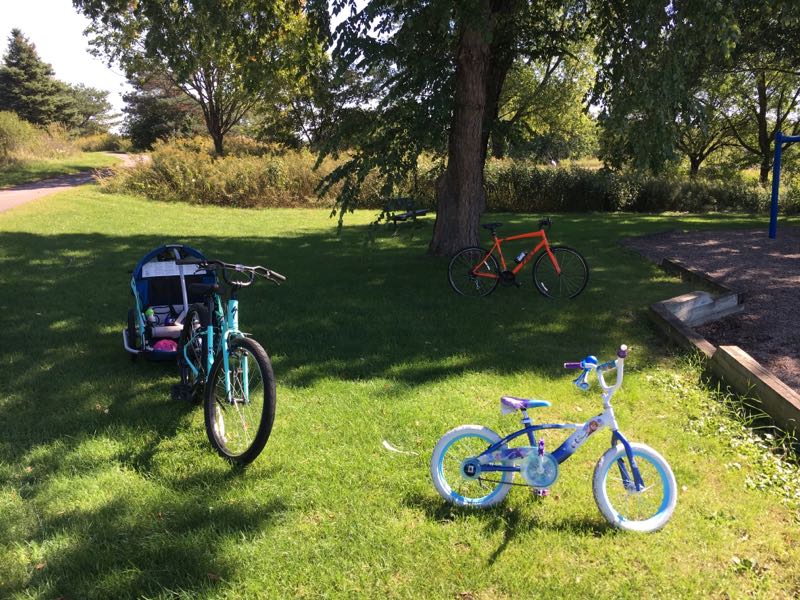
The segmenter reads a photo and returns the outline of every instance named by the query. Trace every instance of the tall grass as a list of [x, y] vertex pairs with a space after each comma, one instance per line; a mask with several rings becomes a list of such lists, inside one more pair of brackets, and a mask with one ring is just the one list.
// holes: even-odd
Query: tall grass
[[[233, 137], [227, 143], [227, 155], [215, 158], [211, 144], [205, 137], [157, 143], [150, 161], [130, 170], [120, 170], [102, 182], [108, 192], [132, 192], [156, 199], [235, 207], [297, 207], [332, 206], [340, 188], [334, 187], [321, 199], [316, 192], [320, 181], [347, 158], [327, 159], [319, 166], [310, 151], [284, 151], [243, 138]], [[555, 212], [618, 211], [643, 212], [765, 212], [769, 201], [769, 191], [754, 181], [743, 178], [705, 180], [676, 175], [653, 176], [632, 172], [618, 172], [600, 168], [596, 165], [556, 167], [538, 165], [529, 161], [491, 158], [484, 169], [488, 210], [539, 213]], [[420, 207], [435, 208], [435, 181], [442, 169], [442, 161], [424, 155], [419, 159], [417, 168], [395, 190], [395, 195], [412, 197]], [[387, 203], [380, 193], [383, 181], [377, 172], [372, 172], [364, 182], [356, 205], [361, 208], [380, 209]], [[788, 179], [782, 188], [781, 209], [784, 214], [800, 213], [800, 190]]]
[[84, 152], [126, 152], [130, 151], [132, 145], [129, 139], [117, 134], [107, 132], [88, 135], [80, 137], [76, 141], [77, 146]]
[[61, 158], [78, 153], [79, 149], [69, 138], [67, 131], [62, 125], [52, 124], [45, 127], [37, 127], [19, 118], [14, 112], [0, 111], [0, 164], [36, 159], [49, 158]]
[[228, 141], [228, 154], [223, 157], [215, 157], [210, 144], [203, 137], [167, 142], [157, 142], [148, 162], [141, 162], [131, 169], [119, 169], [101, 180], [101, 187], [110, 192], [126, 191], [140, 194], [153, 199], [235, 207], [274, 206], [313, 206], [319, 202], [315, 192], [317, 184], [328, 168], [327, 164], [314, 171], [315, 157], [306, 151], [292, 152], [278, 156], [271, 153], [270, 149], [243, 138], [234, 138]]

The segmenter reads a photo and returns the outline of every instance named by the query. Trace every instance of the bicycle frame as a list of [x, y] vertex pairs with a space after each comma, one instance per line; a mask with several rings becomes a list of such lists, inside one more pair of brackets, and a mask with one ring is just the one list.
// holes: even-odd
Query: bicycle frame
[[[229, 339], [232, 337], [245, 336], [238, 328], [238, 300], [235, 296], [227, 301], [227, 311], [223, 311], [222, 299], [216, 293], [213, 297], [214, 312], [216, 319], [212, 318], [206, 329], [200, 331], [184, 346], [183, 353], [185, 361], [196, 377], [200, 373], [186, 354], [187, 349], [198, 337], [205, 336], [207, 340], [206, 371], [206, 382], [208, 381], [215, 358], [216, 351], [219, 350], [222, 356], [225, 379], [225, 388], [226, 398], [230, 401], [232, 392], [231, 387], [229, 356]], [[243, 356], [241, 365], [243, 373], [242, 381], [243, 393], [245, 402], [249, 402], [248, 377], [248, 369], [247, 356]], [[218, 341], [216, 341], [213, 324], [214, 320], [221, 324]]]
[[525, 257], [511, 272], [516, 275], [543, 247], [554, 267], [556, 273], [560, 275], [561, 271], [559, 266], [552, 252], [544, 230], [540, 230], [534, 232], [506, 237], [507, 238], [498, 238], [495, 234], [493, 246], [480, 262], [473, 267], [472, 272], [473, 276], [495, 279], [499, 278], [500, 274], [476, 270], [481, 266], [485, 264], [487, 260], [496, 250], [499, 255], [501, 271], [509, 271], [501, 247], [504, 242], [526, 239], [541, 238], [541, 240], [532, 251], [528, 252]]
[[[533, 425], [526, 409], [522, 410], [524, 427], [493, 444], [477, 457], [482, 472], [521, 472], [521, 466], [513, 464], [490, 464], [495, 461], [505, 462], [522, 460], [537, 450], [535, 431], [554, 429], [572, 429], [576, 430], [551, 454], [558, 464], [565, 462], [585, 443], [592, 434], [605, 428], [612, 429], [611, 442], [612, 447], [618, 442], [622, 443], [633, 474], [632, 478], [621, 458], [616, 461], [623, 483], [627, 487], [633, 484], [635, 491], [641, 491], [645, 485], [635, 460], [630, 444], [623, 434], [619, 431], [611, 403], [611, 398], [622, 382], [624, 360], [608, 362], [593, 368], [603, 391], [602, 395], [604, 408], [602, 413], [581, 424], [569, 424], [561, 423]], [[614, 386], [607, 386], [602, 374], [602, 370], [617, 368], [617, 380]], [[530, 445], [512, 448], [504, 447], [511, 441], [526, 434]]]

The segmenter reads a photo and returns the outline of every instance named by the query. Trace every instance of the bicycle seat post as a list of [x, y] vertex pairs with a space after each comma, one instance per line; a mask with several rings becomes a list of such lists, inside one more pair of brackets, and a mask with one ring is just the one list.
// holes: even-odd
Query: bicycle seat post
[[502, 223], [485, 223], [487, 224], [482, 224], [482, 227], [490, 231], [491, 235], [492, 235], [493, 239], [497, 239], [498, 235], [497, 237], [496, 229], [502, 225]]

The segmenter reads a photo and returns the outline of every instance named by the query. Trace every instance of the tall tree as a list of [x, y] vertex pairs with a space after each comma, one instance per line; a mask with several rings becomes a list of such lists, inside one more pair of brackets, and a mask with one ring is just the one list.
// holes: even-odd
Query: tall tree
[[689, 159], [690, 177], [696, 177], [701, 164], [713, 154], [734, 144], [733, 132], [728, 122], [728, 115], [731, 111], [730, 90], [727, 77], [711, 77], [704, 80], [701, 87], [694, 95], [695, 102], [690, 111], [678, 115], [677, 124], [677, 137], [675, 141], [676, 149]]
[[65, 124], [81, 134], [87, 134], [107, 132], [117, 121], [120, 115], [113, 112], [113, 107], [108, 99], [109, 92], [80, 84], [67, 86], [66, 91], [67, 105], [65, 109], [67, 119]]
[[43, 125], [60, 120], [61, 114], [68, 101], [65, 97], [65, 87], [55, 77], [51, 66], [40, 59], [33, 43], [28, 40], [19, 29], [13, 29], [10, 34], [8, 48], [4, 58], [4, 65], [0, 70], [0, 110], [14, 111], [22, 118], [34, 124]]
[[314, 36], [309, 36], [301, 0], [229, 0], [223, 3], [200, 0], [140, 0], [132, 3], [127, 0], [73, 0], [73, 4], [92, 20], [93, 46], [113, 61], [119, 61], [130, 79], [141, 73], [163, 70], [182, 91], [199, 105], [218, 154], [224, 153], [224, 137], [260, 100], [298, 76], [300, 56], [318, 49]]
[[333, 172], [328, 181], [344, 181], [340, 197], [344, 211], [371, 169], [378, 168], [387, 182], [383, 192], [390, 192], [396, 182], [416, 167], [417, 156], [424, 150], [446, 154], [446, 165], [436, 183], [437, 215], [429, 251], [434, 254], [449, 254], [478, 240], [479, 217], [485, 208], [483, 171], [491, 132], [497, 120], [500, 95], [508, 72], [517, 56], [539, 57], [573, 41], [580, 33], [585, 4], [579, 0], [558, 3], [554, 0], [429, 0], [403, 4], [392, 0], [374, 0], [361, 8], [354, 0], [333, 3], [336, 11], [350, 10], [350, 16], [337, 28], [334, 58], [340, 68], [356, 70], [366, 80], [379, 82], [372, 97], [368, 98], [372, 119], [341, 121], [340, 132], [359, 131], [361, 141], [349, 163]]
[[513, 155], [533, 156], [541, 160], [559, 160], [568, 156], [588, 153], [596, 137], [594, 120], [587, 114], [586, 97], [592, 86], [595, 70], [591, 51], [576, 48], [565, 54], [559, 54], [535, 61], [517, 60], [509, 73], [500, 98], [500, 110], [491, 135], [492, 155], [500, 159], [508, 152]]
[[703, 78], [712, 66], [729, 60], [739, 33], [737, 17], [730, 3], [710, 3], [695, 1], [660, 3], [647, 0], [616, 0], [597, 4], [593, 32], [598, 41], [597, 52], [600, 67], [593, 98], [602, 108], [600, 122], [602, 126], [601, 157], [609, 164], [616, 167], [628, 162], [641, 169], [659, 170], [667, 162], [675, 159], [675, 143], [680, 115], [691, 114], [697, 105], [693, 97]]
[[731, 93], [734, 105], [733, 113], [726, 115], [726, 122], [739, 146], [759, 167], [759, 181], [763, 184], [768, 183], [774, 156], [774, 143], [776, 134], [779, 130], [788, 135], [797, 135], [800, 131], [800, 117], [796, 114], [800, 100], [800, 75], [782, 70], [776, 70], [776, 61], [771, 55], [761, 55], [759, 63], [750, 62], [754, 57], [743, 64], [732, 75]]
[[136, 149], [150, 149], [157, 140], [164, 140], [174, 136], [182, 135], [201, 134], [204, 129], [202, 113], [197, 105], [172, 83], [171, 79], [161, 73], [151, 73], [142, 75], [130, 81], [133, 90], [122, 97], [126, 104], [123, 110], [125, 114], [123, 129]]
[[762, 182], [768, 177], [776, 122], [793, 122], [794, 88], [786, 81], [798, 75], [800, 55], [796, 41], [800, 32], [800, 3], [781, 0], [710, 2], [691, 0], [662, 4], [644, 0], [614, 0], [596, 4], [595, 34], [599, 40], [600, 75], [595, 88], [596, 98], [604, 108], [602, 114], [604, 159], [615, 167], [627, 161], [638, 167], [657, 169], [674, 157], [681, 132], [691, 120], [697, 106], [695, 94], [702, 89], [704, 77], [723, 78], [732, 75], [741, 79], [738, 106], [720, 113], [729, 117], [727, 125], [741, 146], [760, 163]]

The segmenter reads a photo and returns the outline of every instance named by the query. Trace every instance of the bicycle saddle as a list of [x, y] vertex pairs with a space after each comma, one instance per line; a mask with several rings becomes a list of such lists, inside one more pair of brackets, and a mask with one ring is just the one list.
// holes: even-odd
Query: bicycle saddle
[[481, 225], [482, 227], [487, 229], [491, 231], [493, 231], [497, 228], [501, 227], [504, 224], [500, 223], [486, 223]]
[[549, 401], [530, 399], [516, 398], [518, 397], [503, 396], [501, 399], [501, 414], [508, 414], [518, 410], [524, 410], [530, 408], [548, 407], [552, 405]]

